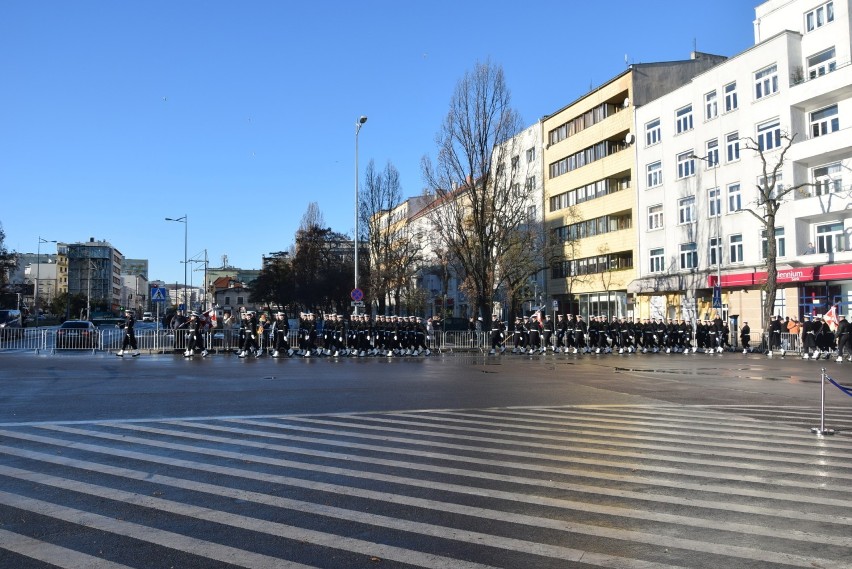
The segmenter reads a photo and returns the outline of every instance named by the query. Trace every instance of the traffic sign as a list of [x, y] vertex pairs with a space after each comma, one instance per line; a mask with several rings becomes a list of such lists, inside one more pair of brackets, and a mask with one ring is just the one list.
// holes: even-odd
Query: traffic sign
[[352, 300], [358, 302], [363, 300], [364, 296], [363, 292], [360, 288], [356, 288], [351, 291], [350, 296]]
[[151, 302], [165, 302], [167, 298], [167, 293], [165, 288], [155, 287], [151, 287]]
[[353, 301], [350, 303], [352, 307], [356, 307], [363, 308], [365, 305], [364, 301]]
[[713, 309], [722, 309], [721, 292], [721, 287], [717, 286], [714, 286], [713, 291]]

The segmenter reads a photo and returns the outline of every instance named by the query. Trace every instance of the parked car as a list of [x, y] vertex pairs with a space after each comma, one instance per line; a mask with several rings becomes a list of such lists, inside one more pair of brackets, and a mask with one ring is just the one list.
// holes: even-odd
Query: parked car
[[143, 314], [142, 318], [142, 322], [153, 322], [154, 320], [152, 313], [148, 311], [144, 311]]
[[56, 349], [93, 349], [97, 347], [98, 341], [98, 330], [92, 322], [83, 320], [70, 320], [61, 324], [56, 333]]
[[1, 309], [0, 312], [0, 340], [17, 339], [23, 337], [23, 317], [20, 310]]
[[466, 331], [470, 329], [469, 319], [458, 317], [449, 317], [442, 320], [442, 328], [444, 332], [451, 331]]

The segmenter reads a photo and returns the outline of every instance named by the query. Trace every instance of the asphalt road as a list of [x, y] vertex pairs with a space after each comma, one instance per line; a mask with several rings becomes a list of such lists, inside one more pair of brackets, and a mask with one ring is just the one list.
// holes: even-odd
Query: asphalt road
[[791, 567], [852, 568], [852, 489], [852, 399], [833, 386], [826, 387], [827, 426], [837, 429], [835, 436], [815, 436], [809, 429], [819, 423], [821, 369], [848, 386], [852, 364], [750, 355], [502, 356], [453, 355], [414, 359], [242, 359], [225, 355], [190, 359], [168, 355], [127, 358], [87, 353], [54, 355], [5, 352], [0, 361], [0, 567], [20, 569], [276, 568], [592, 569], [775, 569]]

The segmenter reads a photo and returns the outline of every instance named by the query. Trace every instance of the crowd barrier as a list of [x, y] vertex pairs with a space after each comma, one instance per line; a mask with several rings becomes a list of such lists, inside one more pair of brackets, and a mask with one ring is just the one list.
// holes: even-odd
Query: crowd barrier
[[[60, 338], [57, 328], [0, 328], [0, 351], [41, 351], [63, 350], [80, 351], [84, 350], [114, 352], [122, 348], [124, 333], [119, 327], [100, 327], [93, 336], [80, 335]], [[492, 346], [491, 332], [447, 331], [427, 335], [427, 345], [432, 352], [474, 352], [487, 353]], [[187, 349], [188, 335], [185, 330], [159, 329], [136, 329], [137, 349], [147, 353], [159, 353], [182, 352]], [[236, 329], [214, 329], [204, 333], [202, 346], [211, 353], [234, 352], [241, 348], [240, 336]], [[781, 349], [792, 354], [800, 354], [802, 350], [801, 338], [796, 334], [783, 333], [774, 342], [766, 335], [759, 344], [751, 343], [751, 351], [764, 352], [770, 347], [774, 350]], [[509, 351], [515, 346], [515, 335], [510, 331], [505, 333], [500, 345]], [[556, 348], [558, 340], [557, 334], [551, 334], [547, 343], [541, 338], [542, 348]], [[295, 349], [298, 345], [298, 330], [290, 330], [288, 337], [290, 345]], [[270, 342], [267, 334], [257, 339], [262, 348], [268, 348]], [[317, 333], [317, 345], [322, 348], [322, 333]], [[697, 347], [694, 340], [690, 344], [691, 348]], [[729, 346], [725, 348], [731, 350], [736, 349]], [[610, 339], [608, 346], [613, 347]]]

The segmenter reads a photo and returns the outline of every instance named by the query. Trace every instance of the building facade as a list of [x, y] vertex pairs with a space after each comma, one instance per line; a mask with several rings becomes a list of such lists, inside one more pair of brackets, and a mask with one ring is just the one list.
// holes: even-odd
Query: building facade
[[62, 244], [68, 260], [68, 291], [70, 295], [82, 294], [87, 297], [87, 303], [94, 310], [98, 306], [105, 310], [117, 313], [121, 306], [122, 296], [121, 268], [123, 264], [123, 255], [107, 241], [95, 241], [93, 237], [89, 242], [69, 244]]
[[554, 252], [547, 287], [560, 313], [627, 317], [633, 310], [626, 291], [637, 274], [635, 265], [637, 238], [636, 186], [634, 109], [682, 85], [699, 73], [723, 61], [724, 57], [695, 53], [690, 60], [632, 65], [624, 72], [556, 112], [542, 119], [545, 219]]
[[[692, 79], [687, 84], [636, 109], [638, 183], [637, 202], [640, 238], [638, 276], [628, 290], [635, 296], [637, 316], [693, 319], [735, 316], [761, 328], [767, 238], [774, 238], [778, 249], [779, 288], [774, 313], [785, 317], [822, 313], [833, 304], [842, 303], [846, 313], [852, 291], [852, 253], [849, 249], [852, 140], [848, 133], [852, 109], [852, 40], [849, 1], [771, 0], [756, 7], [755, 45]], [[782, 189], [799, 188], [783, 196], [772, 237], [768, 236], [760, 219], [765, 213], [758, 188], [765, 187], [764, 159], [770, 169], [780, 164], [775, 183]]]

